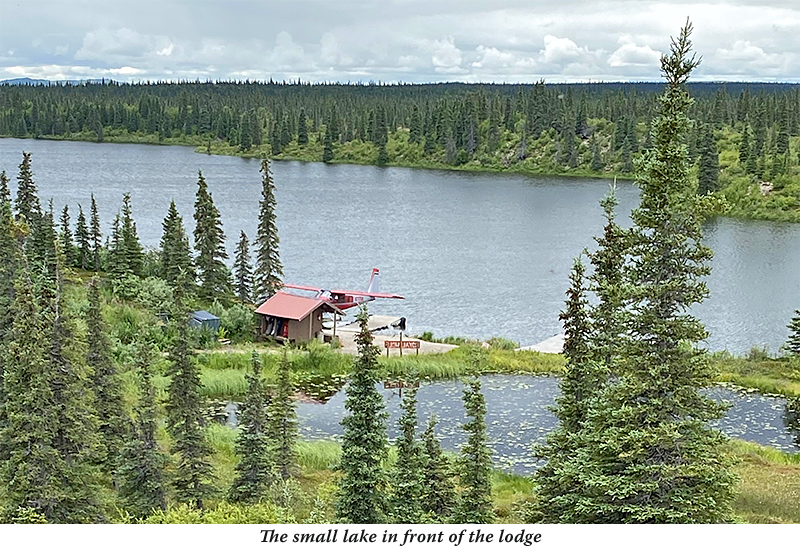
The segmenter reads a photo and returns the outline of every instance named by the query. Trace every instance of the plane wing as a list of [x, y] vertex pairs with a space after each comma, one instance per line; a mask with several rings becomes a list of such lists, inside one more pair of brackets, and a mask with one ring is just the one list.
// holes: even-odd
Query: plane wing
[[356, 296], [360, 296], [376, 298], [385, 298], [400, 299], [404, 299], [404, 296], [394, 294], [378, 293], [374, 293], [362, 291], [346, 290], [330, 290], [330, 294], [340, 294]]
[[302, 290], [319, 292], [325, 290], [319, 287], [313, 287], [301, 285], [287, 284], [283, 284], [283, 287]]

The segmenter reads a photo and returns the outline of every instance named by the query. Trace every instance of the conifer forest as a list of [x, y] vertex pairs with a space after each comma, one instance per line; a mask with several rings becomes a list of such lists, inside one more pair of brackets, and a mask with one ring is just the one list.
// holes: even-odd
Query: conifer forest
[[[121, 192], [114, 219], [102, 219], [93, 195], [88, 204], [58, 208], [36, 188], [36, 156], [24, 151], [0, 172], [0, 523], [456, 523], [800, 523], [800, 455], [730, 437], [716, 426], [728, 409], [705, 391], [721, 382], [780, 397], [800, 425], [800, 296], [784, 348], [775, 356], [756, 350], [743, 357], [705, 349], [708, 332], [693, 309], [708, 299], [712, 252], [703, 239], [704, 222], [718, 216], [800, 223], [800, 88], [797, 84], [692, 81], [701, 59], [692, 45], [693, 26], [687, 21], [660, 60], [661, 83], [508, 84], [315, 84], [298, 81], [138, 82], [0, 86], [0, 137], [194, 146], [197, 152], [259, 158], [260, 194], [256, 234], [225, 228], [214, 195], [216, 181], [197, 170], [192, 212], [181, 212], [173, 199], [164, 212], [159, 246], [144, 246], [134, 217], [135, 197]], [[452, 345], [451, 352], [390, 357], [376, 344], [366, 304], [354, 309], [358, 326], [351, 355], [332, 342], [283, 343], [261, 333], [255, 309], [283, 288], [285, 256], [278, 231], [275, 164], [283, 160], [628, 179], [640, 190], [638, 205], [624, 224], [613, 185], [599, 206], [605, 221], [583, 251], [576, 250], [560, 312], [565, 344], [561, 354], [532, 352], [501, 336], [487, 341], [422, 334], [418, 339]], [[487, 421], [486, 376], [500, 373], [557, 376], [559, 392], [552, 409], [558, 424], [538, 443], [526, 442], [537, 467], [529, 476], [510, 473], [496, 461]], [[456, 379], [463, 412], [458, 449], [445, 447], [440, 416], [420, 414], [419, 400], [426, 383]], [[341, 391], [345, 397], [340, 437], [326, 440], [303, 437], [297, 411], [300, 402], [325, 402]], [[398, 419], [392, 419], [380, 389], [386, 380], [402, 381]], [[220, 327], [199, 329], [189, 319], [197, 311], [213, 313]], [[236, 426], [226, 425], [235, 404]]]

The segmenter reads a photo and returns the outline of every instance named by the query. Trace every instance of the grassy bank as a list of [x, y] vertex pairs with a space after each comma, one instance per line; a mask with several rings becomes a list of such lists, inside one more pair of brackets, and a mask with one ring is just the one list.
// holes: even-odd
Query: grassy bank
[[800, 397], [800, 361], [786, 357], [778, 358], [772, 358], [764, 354], [752, 353], [745, 357], [735, 357], [725, 353], [719, 353], [712, 356], [712, 360], [719, 373], [717, 381], [730, 383], [744, 388], [756, 390], [762, 393], [782, 395], [788, 397]]
[[[790, 455], [774, 449], [739, 440], [731, 440], [729, 448], [738, 460], [736, 471], [739, 477], [734, 510], [737, 520], [746, 523], [800, 523], [800, 455]], [[332, 468], [339, 460], [341, 453], [340, 445], [332, 441], [301, 441], [298, 445], [299, 460], [302, 471], [296, 486], [288, 488], [291, 504], [284, 516], [298, 522], [307, 522], [313, 515], [331, 522], [333, 516], [333, 500], [336, 475]], [[535, 484], [532, 478], [495, 470], [492, 475], [492, 494], [498, 523], [519, 523], [525, 519], [525, 511], [535, 499]], [[214, 462], [217, 475], [217, 485], [221, 492], [233, 480], [233, 469], [236, 462], [233, 447], [236, 431], [222, 426], [212, 426], [208, 432], [214, 448]]]
[[[562, 356], [528, 351], [516, 352], [509, 350], [492, 349], [480, 352], [478, 359], [470, 358], [470, 354], [475, 355], [475, 348], [464, 346], [446, 353], [383, 357], [378, 358], [385, 378], [405, 378], [423, 380], [453, 379], [463, 376], [490, 374], [557, 374], [563, 371], [564, 361]], [[323, 346], [312, 345], [310, 350], [292, 350], [287, 354], [292, 366], [294, 383], [300, 392], [315, 398], [328, 397], [341, 388], [350, 370], [352, 357]], [[202, 369], [202, 381], [205, 395], [214, 399], [237, 398], [243, 396], [247, 387], [245, 376], [250, 367], [252, 345], [244, 349], [203, 351], [197, 356]], [[281, 354], [278, 350], [261, 347], [265, 381], [272, 384]]]

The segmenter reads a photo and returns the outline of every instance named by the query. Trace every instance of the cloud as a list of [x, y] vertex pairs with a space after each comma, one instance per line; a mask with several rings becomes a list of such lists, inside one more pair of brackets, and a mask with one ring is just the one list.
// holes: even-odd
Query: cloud
[[436, 72], [453, 74], [454, 73], [460, 73], [465, 71], [461, 68], [462, 58], [462, 53], [460, 49], [456, 48], [453, 37], [440, 40], [434, 40], [432, 44], [432, 50], [431, 60]]
[[796, 48], [800, 27], [800, 4], [795, 0], [703, 0], [694, 3], [681, 0], [542, 0], [533, 4], [528, 0], [503, 0], [502, 5], [478, 0], [405, 0], [394, 2], [299, 0], [292, 2], [239, 1], [234, 10], [224, 1], [144, 0], [137, 2], [31, 0], [3, 3], [3, 26], [0, 38], [0, 79], [12, 74], [10, 68], [60, 67], [60, 71], [87, 67], [99, 76], [128, 67], [138, 72], [116, 77], [129, 80], [153, 79], [300, 78], [311, 81], [362, 80], [429, 82], [446, 80], [532, 82], [544, 77], [549, 81], [659, 79], [658, 51], [667, 51], [670, 36], [676, 34], [688, 14], [695, 26], [693, 40], [704, 61], [694, 76], [698, 79], [716, 79], [724, 75], [753, 80], [768, 78], [800, 81], [800, 51]]
[[638, 46], [630, 35], [623, 35], [619, 40], [621, 46], [614, 51], [608, 58], [608, 66], [613, 67], [641, 66], [648, 67], [658, 67], [661, 54], [653, 49], [648, 45]]
[[545, 47], [541, 52], [542, 60], [547, 63], [560, 64], [567, 64], [578, 61], [587, 54], [589, 53], [587, 49], [578, 47], [577, 44], [568, 38], [560, 38], [550, 35], [545, 35], [544, 40]]

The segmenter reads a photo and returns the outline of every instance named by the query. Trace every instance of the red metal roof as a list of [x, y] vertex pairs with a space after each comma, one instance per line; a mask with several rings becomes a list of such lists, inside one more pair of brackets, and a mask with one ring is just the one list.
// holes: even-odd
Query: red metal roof
[[343, 312], [325, 300], [305, 297], [285, 292], [278, 292], [257, 308], [256, 313], [286, 319], [301, 320], [317, 309], [318, 307], [323, 306], [329, 311], [335, 312], [344, 315]]

